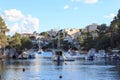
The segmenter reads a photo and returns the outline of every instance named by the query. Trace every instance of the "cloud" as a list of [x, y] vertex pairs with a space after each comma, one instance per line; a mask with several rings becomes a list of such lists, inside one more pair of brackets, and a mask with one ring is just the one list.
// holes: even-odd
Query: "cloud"
[[111, 13], [108, 15], [104, 16], [104, 18], [111, 19], [113, 19], [116, 15], [112, 13]]
[[21, 11], [14, 9], [10, 9], [12, 10], [5, 10], [2, 15], [4, 18], [5, 19], [7, 19], [9, 21], [17, 21], [22, 19], [23, 17], [24, 19], [24, 16]]
[[70, 8], [69, 5], [65, 5], [64, 8], [64, 10], [66, 10]]
[[71, 2], [80, 2], [82, 0], [71, 0]]
[[98, 2], [98, 0], [84, 0], [85, 3], [89, 4], [93, 4]]
[[83, 2], [87, 4], [93, 4], [98, 2], [98, 0], [69, 0], [72, 2]]
[[39, 29], [39, 19], [30, 15], [26, 15], [24, 14], [19, 10], [13, 9], [9, 9], [11, 10], [6, 10], [2, 13], [1, 17], [2, 15], [3, 19], [7, 22], [8, 27], [10, 30], [10, 34], [14, 34], [16, 32], [22, 33], [21, 32], [23, 33], [26, 32], [30, 33], [31, 32], [38, 31]]
[[11, 33], [14, 33], [16, 31], [20, 32], [19, 26], [18, 23], [14, 23], [11, 27], [11, 31], [10, 29]]

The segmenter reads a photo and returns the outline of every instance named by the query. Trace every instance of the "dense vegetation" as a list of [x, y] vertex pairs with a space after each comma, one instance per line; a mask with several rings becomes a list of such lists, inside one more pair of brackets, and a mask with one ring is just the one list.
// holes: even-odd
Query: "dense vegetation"
[[6, 25], [6, 24], [0, 15], [0, 48], [2, 48], [6, 46], [7, 45], [8, 45], [7, 38], [8, 37], [4, 34], [9, 31], [9, 30]]
[[[80, 29], [80, 31], [82, 35], [83, 36], [78, 36], [77, 40], [75, 40], [82, 50], [89, 50], [90, 48], [103, 49], [108, 50], [116, 48], [114, 49], [120, 49], [120, 11], [119, 9], [118, 13], [111, 22], [111, 23], [108, 27], [106, 24], [102, 24], [97, 26], [97, 30], [91, 32], [87, 31], [87, 32], [83, 30]], [[19, 53], [23, 50], [25, 49], [29, 49], [33, 46], [31, 40], [35, 37], [23, 37], [18, 33], [16, 33], [12, 36], [6, 36], [6, 34], [5, 33], [9, 31], [9, 30], [6, 25], [6, 24], [2, 18], [1, 16], [0, 19], [0, 49], [4, 48], [5, 46], [9, 46], [15, 48], [18, 53]], [[73, 43], [69, 43], [65, 41], [64, 40], [64, 39], [67, 34], [63, 34], [61, 30], [57, 33], [60, 33], [55, 35], [60, 35], [60, 44], [62, 48], [67, 50], [68, 48], [68, 46], [70, 46], [74, 47], [75, 45]], [[50, 43], [43, 47], [54, 48], [59, 46], [56, 45], [60, 45], [56, 42], [58, 42], [58, 38], [55, 38], [55, 36], [52, 36], [53, 38]], [[42, 35], [46, 38], [48, 38], [51, 36], [46, 32], [41, 33], [39, 34]], [[92, 33], [96, 33], [98, 35], [95, 37], [93, 37]]]
[[120, 49], [120, 11], [119, 9], [117, 16], [115, 16], [113, 20], [111, 22], [110, 26], [105, 25], [107, 24], [102, 24], [98, 26], [96, 31], [93, 32], [98, 34], [98, 37], [92, 37], [91, 33], [87, 32], [86, 34], [83, 30], [82, 34], [83, 32], [86, 37], [87, 38], [84, 38], [82, 43], [81, 44], [82, 48], [86, 50], [88, 50], [93, 47], [93, 48], [100, 49], [110, 50], [111, 49]]
[[32, 47], [32, 43], [30, 39], [31, 38], [25, 37], [20, 37], [22, 36], [18, 33], [16, 33], [12, 36], [6, 36], [6, 34], [5, 33], [9, 31], [9, 30], [6, 25], [5, 21], [3, 20], [1, 16], [0, 17], [0, 49], [2, 49], [8, 46], [12, 48], [15, 48], [18, 53], [22, 53], [20, 52], [25, 49], [26, 47], [26, 49], [30, 49]]

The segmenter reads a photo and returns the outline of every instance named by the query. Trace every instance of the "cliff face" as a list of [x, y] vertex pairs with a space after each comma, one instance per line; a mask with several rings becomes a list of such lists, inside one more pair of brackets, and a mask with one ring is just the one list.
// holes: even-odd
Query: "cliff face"
[[6, 47], [6, 48], [0, 50], [0, 58], [13, 58], [13, 56], [17, 56], [16, 50], [15, 49], [10, 47]]

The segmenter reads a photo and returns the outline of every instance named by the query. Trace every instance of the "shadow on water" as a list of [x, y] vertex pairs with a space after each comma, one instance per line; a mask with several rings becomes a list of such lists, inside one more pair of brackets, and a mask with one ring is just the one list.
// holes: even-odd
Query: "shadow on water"
[[53, 61], [54, 65], [57, 66], [63, 66], [64, 65], [64, 61]]

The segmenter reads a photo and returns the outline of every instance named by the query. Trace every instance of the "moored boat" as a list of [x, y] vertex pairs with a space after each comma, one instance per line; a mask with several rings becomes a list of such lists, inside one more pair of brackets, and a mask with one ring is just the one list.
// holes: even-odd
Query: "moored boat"
[[89, 60], [94, 60], [96, 51], [95, 50], [94, 48], [91, 48], [88, 52], [86, 59]]
[[44, 50], [40, 49], [38, 50], [38, 54], [40, 54], [44, 52], [42, 51]]
[[72, 58], [67, 58], [64, 53], [64, 51], [60, 50], [56, 49], [58, 50], [53, 50], [52, 54], [53, 52], [53, 55], [51, 59], [54, 61], [59, 61], [57, 62], [64, 61], [74, 61], [74, 59]]
[[95, 57], [98, 58], [106, 58], [107, 56], [106, 52], [104, 51], [106, 50], [99, 50], [98, 53], [95, 54]]
[[24, 52], [21, 53], [18, 57], [18, 59], [27, 59], [28, 57], [28, 53], [24, 51]]
[[53, 50], [52, 54], [53, 52], [52, 60], [57, 61], [65, 61], [67, 59], [64, 54], [62, 50]]
[[18, 59], [34, 59], [35, 57], [35, 55], [33, 51], [23, 51], [18, 57]]

